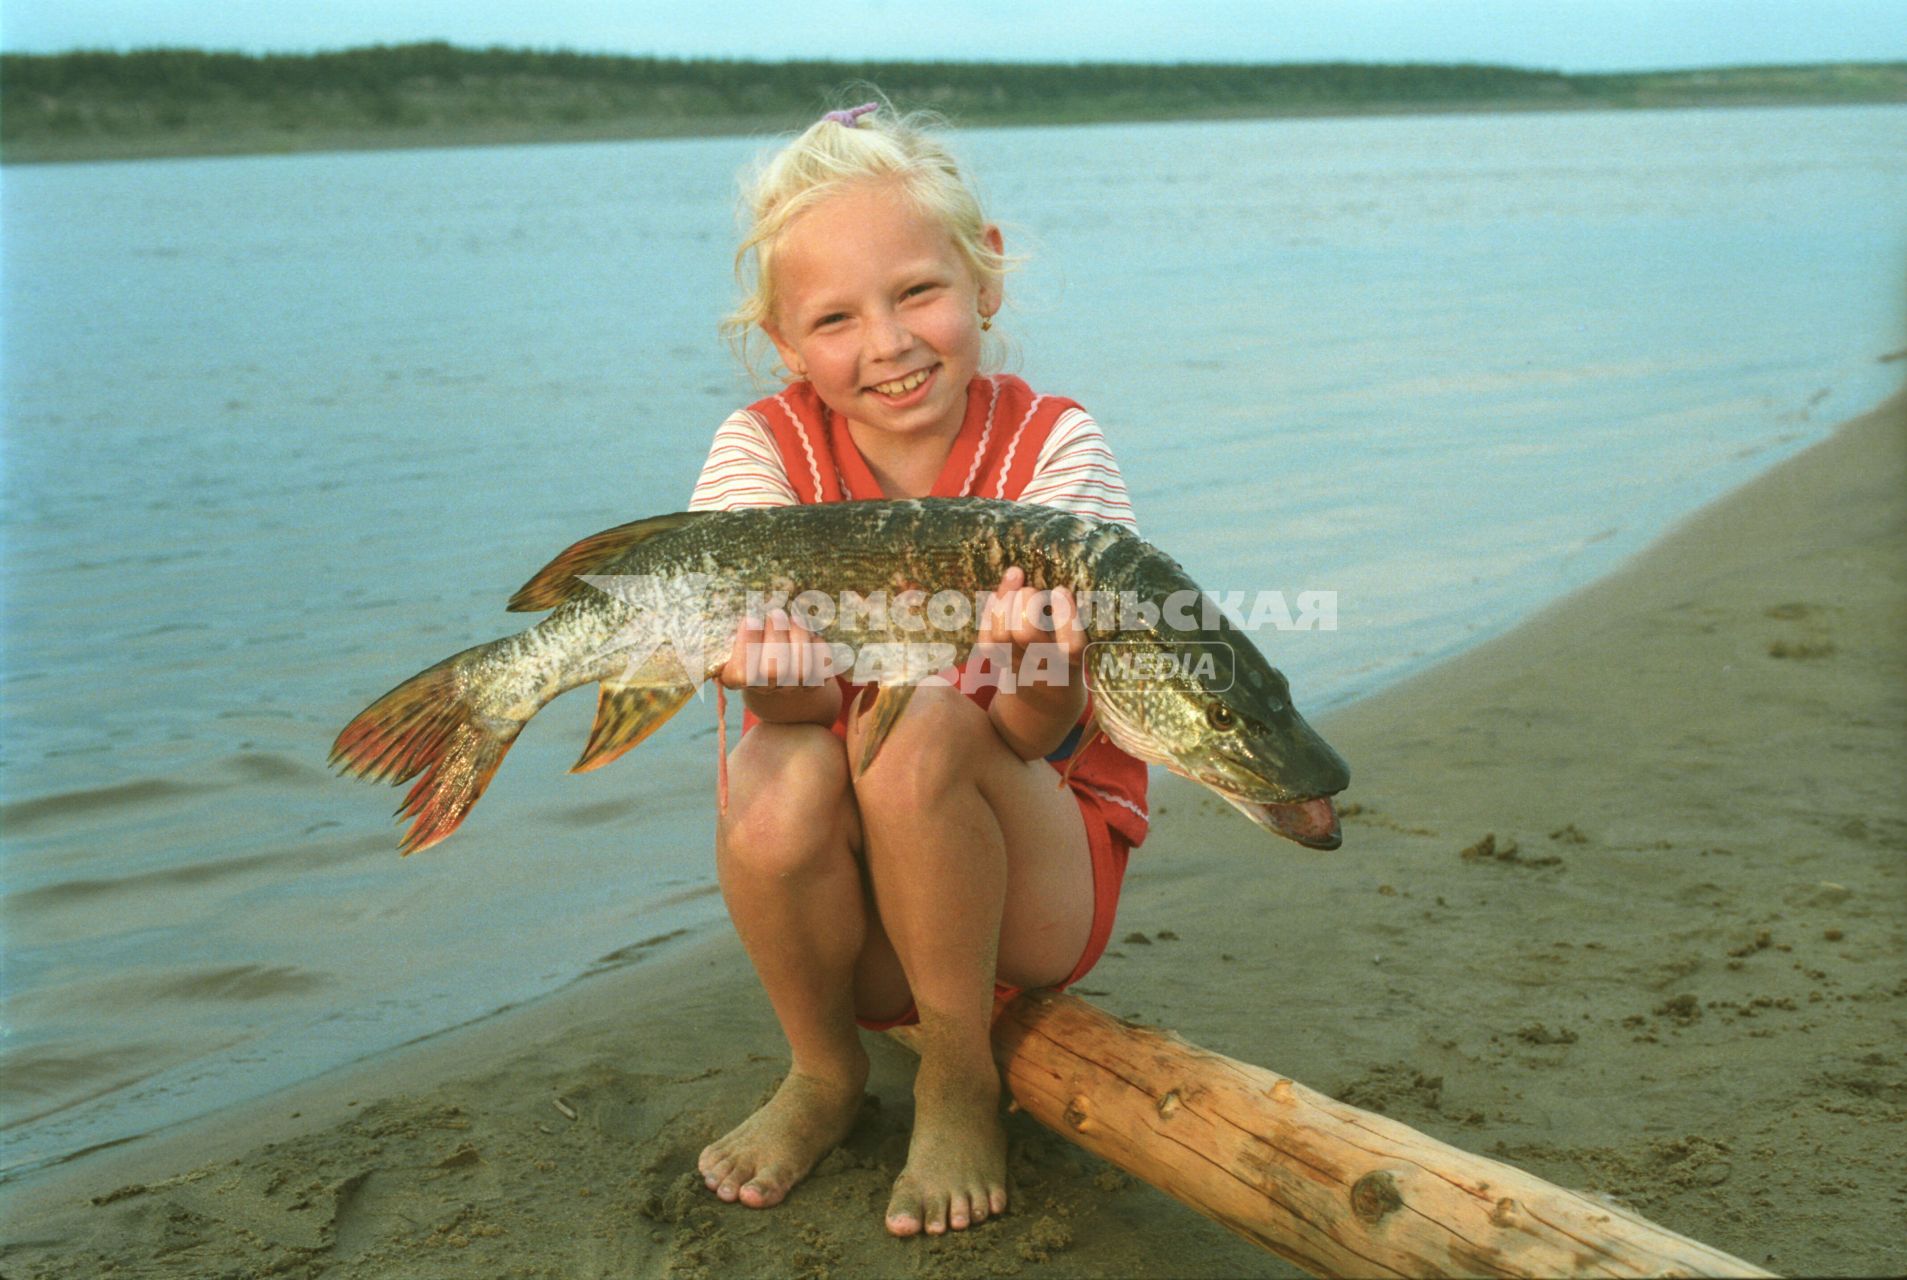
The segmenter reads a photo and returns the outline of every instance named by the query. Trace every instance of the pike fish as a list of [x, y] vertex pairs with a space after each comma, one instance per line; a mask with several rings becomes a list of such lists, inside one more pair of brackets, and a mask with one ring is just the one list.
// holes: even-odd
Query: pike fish
[[1127, 529], [1037, 505], [968, 498], [929, 498], [661, 515], [612, 528], [575, 543], [540, 571], [508, 602], [512, 611], [550, 611], [529, 629], [460, 652], [415, 675], [367, 707], [338, 736], [330, 759], [347, 774], [412, 786], [396, 817], [412, 824], [398, 847], [406, 854], [440, 842], [462, 824], [525, 723], [559, 694], [588, 683], [600, 685], [596, 720], [575, 772], [606, 765], [661, 727], [727, 662], [739, 622], [765, 599], [846, 603], [797, 615], [838, 652], [876, 656], [877, 692], [867, 715], [857, 771], [866, 769], [919, 683], [968, 658], [979, 636], [978, 610], [936, 607], [945, 591], [973, 601], [995, 588], [1008, 566], [1019, 565], [1032, 589], [1069, 588], [1085, 602], [1124, 601], [1123, 606], [1082, 609], [1094, 723], [1119, 749], [1204, 784], [1268, 830], [1312, 848], [1333, 849], [1342, 841], [1332, 797], [1350, 782], [1347, 765], [1294, 708], [1287, 680], [1217, 608], [1185, 606], [1206, 599], [1177, 562]]

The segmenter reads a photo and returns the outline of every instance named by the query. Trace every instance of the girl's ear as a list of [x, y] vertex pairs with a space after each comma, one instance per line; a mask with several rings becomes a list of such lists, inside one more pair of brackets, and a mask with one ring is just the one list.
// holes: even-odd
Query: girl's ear
[[765, 321], [760, 325], [763, 331], [774, 346], [784, 367], [797, 379], [806, 378], [806, 367], [800, 361], [795, 349], [785, 342], [778, 328], [770, 322]]
[[[996, 274], [991, 280], [980, 287], [978, 296], [979, 310], [984, 316], [991, 317], [1003, 304], [1003, 282]], [[983, 230], [980, 237], [997, 259], [1004, 256], [1003, 238], [999, 225], [988, 223]]]

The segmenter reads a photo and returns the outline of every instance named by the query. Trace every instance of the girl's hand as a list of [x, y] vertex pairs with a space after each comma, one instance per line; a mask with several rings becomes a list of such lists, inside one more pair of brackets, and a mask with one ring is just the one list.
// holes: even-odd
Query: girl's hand
[[1017, 660], [1030, 646], [1055, 645], [1071, 669], [1078, 669], [1087, 641], [1073, 595], [1065, 586], [1042, 592], [1026, 586], [1026, 575], [1019, 566], [1010, 566], [984, 606], [979, 643], [1011, 645]]
[[782, 610], [775, 609], [761, 619], [744, 617], [739, 625], [728, 662], [720, 669], [719, 678], [730, 689], [812, 686], [825, 681], [830, 675], [828, 646]]
[[[1080, 671], [1087, 638], [1070, 590], [1039, 591], [1026, 587], [1024, 571], [1013, 565], [985, 604], [979, 644], [1010, 646], [1013, 680], [1002, 687], [989, 706], [989, 718], [1008, 746], [1025, 761], [1045, 757], [1063, 742], [1083, 712], [1086, 700], [1086, 684]], [[1028, 661], [1028, 649], [1035, 650], [1036, 661]]]
[[834, 682], [830, 647], [782, 610], [772, 610], [764, 619], [744, 618], [738, 627], [729, 658], [717, 675], [726, 688], [743, 690], [746, 707], [764, 722], [832, 724], [839, 710], [840, 692]]

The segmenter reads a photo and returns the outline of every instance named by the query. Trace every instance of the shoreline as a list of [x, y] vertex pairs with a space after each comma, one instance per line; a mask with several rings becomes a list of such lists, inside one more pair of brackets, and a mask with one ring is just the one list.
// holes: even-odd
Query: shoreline
[[[695, 118], [646, 117], [566, 126], [493, 125], [245, 131], [186, 139], [166, 137], [87, 139], [84, 144], [29, 139], [0, 146], [0, 169], [172, 159], [229, 158], [606, 143], [721, 137], [774, 136], [799, 129], [799, 122], [775, 115]], [[1696, 97], [1643, 102], [1593, 101], [1562, 102], [1541, 98], [1420, 103], [1402, 102], [1175, 111], [1166, 109], [956, 119], [955, 127], [965, 130], [1140, 124], [1458, 116], [1654, 112], [1666, 111], [1907, 106], [1902, 97], [1792, 97], [1769, 94], [1706, 100]]]
[[[1907, 811], [1894, 793], [1907, 749], [1902, 729], [1905, 396], [1899, 396], [1687, 518], [1622, 566], [1499, 636], [1320, 719], [1353, 766], [1344, 851], [1322, 856], [1263, 842], [1220, 801], [1174, 779], [1154, 783], [1155, 835], [1136, 857], [1112, 952], [1076, 990], [1096, 1002], [1562, 1183], [1609, 1192], [1672, 1228], [1778, 1270], [1842, 1273], [1900, 1271], [1907, 1253], [1890, 1235], [1887, 1126], [1907, 1113], [1907, 1075], [1896, 1047], [1907, 1001], [1898, 853], [1907, 847]], [[533, 1001], [168, 1131], [24, 1175], [7, 1188], [7, 1270], [51, 1276], [64, 1256], [181, 1276], [269, 1258], [289, 1274], [452, 1274], [514, 1265], [541, 1274], [815, 1274], [920, 1267], [935, 1275], [997, 1274], [1037, 1262], [1053, 1274], [1291, 1274], [1282, 1264], [1025, 1122], [1013, 1125], [1016, 1210], [980, 1231], [910, 1244], [885, 1239], [877, 1215], [904, 1145], [909, 1057], [876, 1036], [872, 1105], [853, 1136], [782, 1209], [764, 1215], [717, 1205], [684, 1170], [701, 1144], [744, 1112], [781, 1069], [779, 1037], [732, 934], [722, 929]]]

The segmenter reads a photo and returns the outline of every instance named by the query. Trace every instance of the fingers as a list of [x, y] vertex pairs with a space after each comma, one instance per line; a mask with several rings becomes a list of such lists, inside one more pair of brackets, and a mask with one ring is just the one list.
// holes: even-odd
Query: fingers
[[979, 637], [981, 644], [1011, 643], [1017, 596], [1024, 589], [1025, 573], [1019, 566], [1009, 566], [1000, 582], [983, 604]]
[[723, 665], [719, 679], [728, 687], [762, 686], [781, 687], [820, 683], [829, 674], [829, 652], [825, 643], [783, 610], [774, 609], [761, 619], [744, 617], [739, 624], [728, 662]]
[[1084, 651], [1087, 639], [1079, 608], [1071, 589], [1059, 586], [1051, 594], [1051, 607], [1053, 630], [1049, 638], [1061, 645], [1069, 658], [1075, 657]]
[[718, 673], [719, 683], [730, 689], [740, 689], [748, 685], [748, 668], [749, 656], [759, 645], [762, 638], [763, 624], [761, 619], [745, 616], [740, 621], [731, 645], [729, 657]]
[[1047, 591], [1027, 587], [1025, 572], [1018, 566], [1010, 566], [986, 603], [980, 634], [981, 643], [1010, 644], [1017, 650], [1040, 644], [1058, 644], [1070, 659], [1084, 651], [1086, 638], [1074, 594], [1064, 586]]
[[770, 611], [765, 624], [755, 676], [758, 682], [773, 685], [799, 685], [817, 682], [824, 652], [820, 641], [783, 610]]
[[1044, 642], [1060, 644], [1070, 652], [1077, 652], [1084, 645], [1084, 632], [1077, 603], [1070, 589], [1062, 586], [1042, 594], [1036, 619]]

